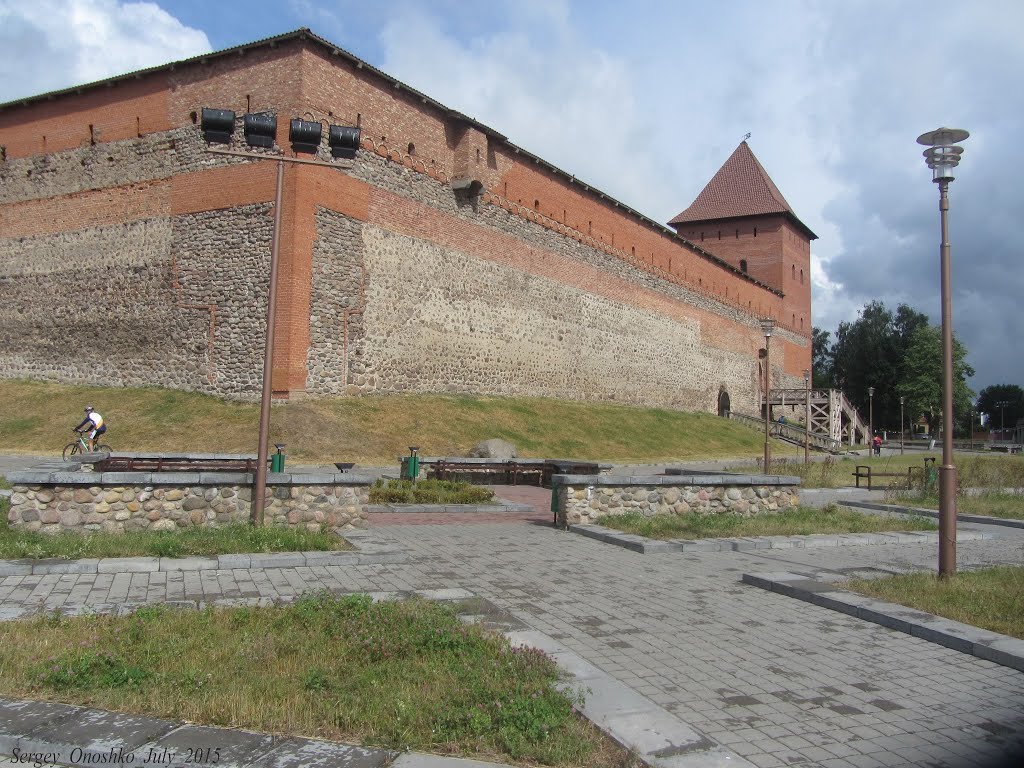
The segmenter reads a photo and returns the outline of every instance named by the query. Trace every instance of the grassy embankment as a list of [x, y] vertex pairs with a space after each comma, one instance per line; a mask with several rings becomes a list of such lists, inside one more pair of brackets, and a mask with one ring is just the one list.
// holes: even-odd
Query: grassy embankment
[[[763, 439], [757, 431], [709, 414], [537, 398], [454, 395], [404, 395], [302, 400], [272, 407], [270, 442], [284, 442], [290, 462], [324, 463], [339, 461], [391, 465], [415, 444], [423, 455], [463, 455], [481, 440], [500, 437], [516, 444], [522, 457], [598, 459], [603, 461], [632, 462], [754, 456], [762, 450]], [[91, 403], [109, 423], [108, 442], [117, 450], [138, 451], [256, 453], [259, 403], [237, 403], [203, 395], [156, 388], [104, 388], [21, 381], [1, 381], [0, 398], [6, 404], [0, 416], [0, 452], [57, 455], [71, 437], [70, 428], [80, 421], [83, 406]], [[780, 442], [775, 449], [783, 454], [797, 449]]]

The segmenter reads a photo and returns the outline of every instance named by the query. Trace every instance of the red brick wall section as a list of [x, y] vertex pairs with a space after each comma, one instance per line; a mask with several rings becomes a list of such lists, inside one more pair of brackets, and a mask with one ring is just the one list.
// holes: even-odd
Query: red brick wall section
[[117, 224], [168, 215], [172, 187], [167, 181], [79, 193], [50, 199], [34, 200], [0, 206], [0, 233], [6, 238], [25, 237]]
[[163, 76], [152, 75], [143, 79], [118, 84], [23, 107], [9, 107], [0, 112], [0, 145], [5, 146], [8, 159], [63, 151], [94, 143], [118, 141], [167, 130], [171, 127], [167, 117], [168, 92]]

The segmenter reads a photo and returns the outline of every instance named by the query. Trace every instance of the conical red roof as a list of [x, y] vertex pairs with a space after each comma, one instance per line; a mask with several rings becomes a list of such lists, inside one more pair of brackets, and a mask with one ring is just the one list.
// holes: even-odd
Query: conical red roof
[[670, 225], [759, 215], [784, 214], [791, 218], [815, 240], [816, 236], [798, 219], [787, 201], [754, 155], [744, 140], [723, 165], [690, 206], [671, 220]]

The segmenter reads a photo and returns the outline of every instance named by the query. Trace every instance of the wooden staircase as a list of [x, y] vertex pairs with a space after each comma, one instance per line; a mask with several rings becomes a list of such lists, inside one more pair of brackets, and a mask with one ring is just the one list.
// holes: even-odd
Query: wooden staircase
[[[799, 445], [804, 445], [805, 439], [813, 449], [836, 453], [842, 452], [843, 442], [851, 446], [860, 443], [866, 443], [870, 438], [868, 425], [842, 391], [834, 389], [775, 389], [769, 391], [769, 435]], [[764, 427], [764, 398], [762, 392], [759, 402], [762, 415], [757, 416], [735, 412], [729, 412], [730, 418], [759, 429]], [[809, 434], [797, 421], [804, 422], [808, 404], [810, 409]], [[778, 422], [780, 416], [785, 418], [785, 422]]]

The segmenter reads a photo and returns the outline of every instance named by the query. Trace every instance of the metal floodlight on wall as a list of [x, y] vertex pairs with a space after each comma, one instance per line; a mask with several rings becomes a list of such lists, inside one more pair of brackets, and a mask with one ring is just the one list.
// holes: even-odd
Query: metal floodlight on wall
[[318, 122], [296, 119], [292, 119], [290, 123], [289, 139], [294, 151], [316, 154], [320, 145], [322, 134], [322, 125]]
[[215, 143], [230, 144], [235, 125], [235, 115], [233, 111], [220, 109], [202, 108], [201, 113], [201, 129], [205, 140], [209, 143]]
[[268, 148], [273, 148], [275, 143], [277, 127], [276, 115], [268, 113], [259, 113], [255, 114], [245, 114], [243, 118], [243, 125], [245, 140], [249, 146]]
[[336, 158], [353, 159], [360, 145], [361, 131], [359, 127], [335, 125], [329, 125], [329, 144], [332, 156]]

